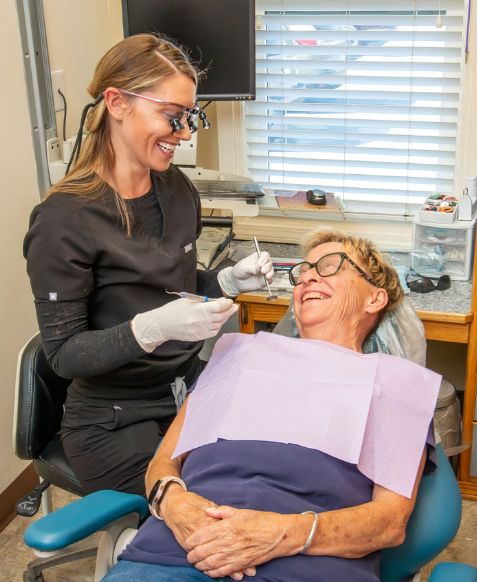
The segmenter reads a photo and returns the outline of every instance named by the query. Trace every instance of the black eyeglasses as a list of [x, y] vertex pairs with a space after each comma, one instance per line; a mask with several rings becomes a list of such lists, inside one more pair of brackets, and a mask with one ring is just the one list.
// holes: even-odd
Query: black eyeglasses
[[295, 286], [302, 283], [301, 278], [304, 273], [313, 268], [316, 270], [319, 276], [325, 278], [336, 274], [341, 268], [345, 260], [349, 262], [360, 274], [364, 279], [377, 288], [378, 286], [371, 277], [366, 274], [345, 252], [336, 252], [322, 256], [317, 262], [313, 263], [306, 261], [301, 262], [292, 267], [289, 272], [289, 278], [291, 285]]

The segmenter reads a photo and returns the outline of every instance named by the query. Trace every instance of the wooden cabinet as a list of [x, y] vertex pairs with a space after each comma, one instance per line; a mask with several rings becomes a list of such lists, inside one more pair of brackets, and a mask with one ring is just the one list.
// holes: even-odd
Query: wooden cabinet
[[[477, 323], [474, 317], [474, 309], [477, 305], [477, 285], [475, 278], [477, 267], [474, 254], [474, 280], [472, 290], [471, 311], [467, 313], [448, 313], [420, 310], [416, 311], [424, 324], [426, 337], [433, 340], [467, 344], [467, 355], [463, 415], [463, 443], [477, 443], [476, 390], [477, 356]], [[267, 295], [258, 293], [240, 295], [236, 300], [240, 305], [240, 330], [245, 333], [254, 333], [257, 322], [272, 323], [277, 323], [283, 316], [287, 310], [290, 302], [290, 297], [282, 296], [274, 303], [267, 302]], [[460, 455], [459, 470], [459, 480], [462, 493], [465, 498], [477, 499], [477, 471], [472, 470], [475, 476], [471, 476], [471, 463], [472, 447]], [[477, 466], [477, 461], [473, 462], [472, 467]]]

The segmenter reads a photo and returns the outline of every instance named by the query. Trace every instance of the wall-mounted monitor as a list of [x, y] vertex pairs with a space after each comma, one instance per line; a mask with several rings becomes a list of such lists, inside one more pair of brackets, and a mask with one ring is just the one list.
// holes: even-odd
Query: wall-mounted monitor
[[122, 0], [124, 31], [125, 36], [146, 32], [155, 32], [164, 34], [189, 50], [192, 60], [201, 69], [207, 69], [207, 75], [200, 82], [197, 95], [200, 100], [249, 100], [255, 98], [255, 0]]

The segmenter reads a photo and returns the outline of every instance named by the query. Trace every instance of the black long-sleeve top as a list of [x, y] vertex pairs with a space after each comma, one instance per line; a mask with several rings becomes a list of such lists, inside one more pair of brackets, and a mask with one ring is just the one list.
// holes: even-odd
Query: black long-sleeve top
[[104, 399], [156, 399], [170, 393], [170, 382], [178, 375], [185, 375], [194, 364], [203, 343], [171, 341], [161, 345], [151, 354], [146, 354], [133, 337], [130, 321], [138, 313], [158, 307], [174, 299], [164, 290], [183, 290], [217, 297], [222, 295], [215, 272], [197, 271], [195, 239], [200, 233], [200, 203], [198, 195], [191, 183], [174, 165], [166, 173], [152, 173], [153, 190], [138, 198], [127, 201], [133, 221], [133, 234], [129, 238], [119, 216], [112, 190], [103, 197], [93, 200], [65, 193], [54, 194], [33, 209], [24, 247], [43, 345], [50, 364], [59, 375], [72, 379], [77, 392], [86, 396]]

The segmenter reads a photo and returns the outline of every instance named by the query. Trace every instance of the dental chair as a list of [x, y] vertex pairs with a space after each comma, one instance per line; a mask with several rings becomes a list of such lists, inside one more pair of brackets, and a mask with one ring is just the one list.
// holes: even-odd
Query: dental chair
[[[148, 514], [148, 508], [145, 499], [140, 496], [109, 491], [100, 491], [75, 501], [30, 525], [24, 536], [25, 543], [43, 557], [54, 555], [97, 531], [104, 531], [99, 547], [94, 580], [98, 582], [117, 561], [117, 557], [134, 536], [138, 520]], [[381, 575], [382, 582], [402, 582], [410, 580], [419, 580], [418, 574], [420, 569], [434, 558], [450, 543], [458, 529], [461, 516], [461, 497], [459, 487], [451, 466], [444, 453], [442, 446], [437, 445], [437, 470], [422, 479], [414, 511], [408, 524], [405, 542], [399, 547], [383, 550], [382, 554]], [[449, 567], [449, 576], [445, 570], [435, 582], [470, 582], [473, 578], [455, 577], [453, 567], [462, 568], [463, 564]]]
[[[131, 541], [137, 524], [148, 512], [147, 502], [141, 497], [112, 491], [100, 491], [82, 498], [32, 524], [25, 532], [25, 543], [43, 557], [50, 557], [98, 531], [103, 531], [98, 552], [94, 581], [99, 581], [114, 564], [123, 548]], [[440, 444], [437, 448], [437, 468], [435, 472], [422, 478], [415, 508], [408, 524], [406, 539], [402, 546], [382, 551], [382, 582], [402, 582], [418, 578], [420, 569], [439, 554], [451, 541], [458, 529], [461, 516], [461, 495], [453, 470]], [[425, 341], [421, 323], [406, 305], [407, 316], [403, 317], [406, 334], [414, 338], [416, 329], [420, 332], [425, 349]], [[285, 335], [295, 335], [291, 312], [277, 325], [276, 332]], [[451, 576], [440, 578], [436, 582], [457, 582], [461, 579]], [[410, 348], [413, 354], [421, 354], [414, 343]], [[401, 337], [393, 337], [393, 341], [402, 341]], [[382, 338], [378, 337], [377, 343], [382, 343]], [[41, 578], [33, 578], [28, 580], [41, 580]], [[471, 579], [461, 578], [463, 582]], [[414, 323], [415, 328], [409, 331]]]

